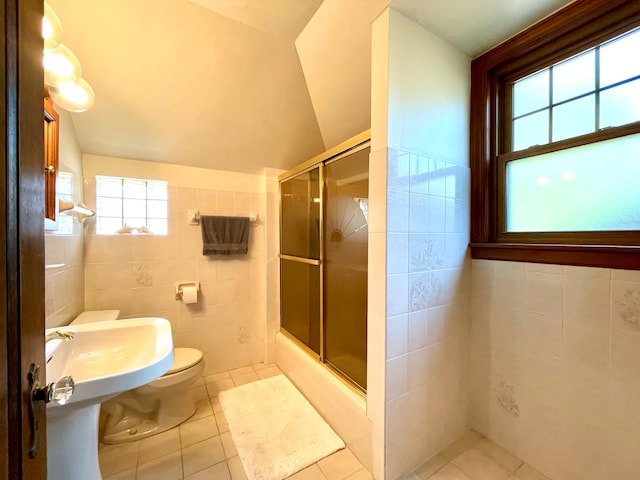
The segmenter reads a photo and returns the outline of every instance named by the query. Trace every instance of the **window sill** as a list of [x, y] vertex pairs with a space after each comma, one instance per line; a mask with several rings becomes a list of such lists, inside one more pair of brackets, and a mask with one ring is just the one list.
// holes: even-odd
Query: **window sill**
[[568, 265], [597, 267], [633, 270], [640, 270], [640, 246], [582, 245], [534, 244], [504, 243], [471, 243], [471, 256], [475, 259], [497, 260], [523, 262]]

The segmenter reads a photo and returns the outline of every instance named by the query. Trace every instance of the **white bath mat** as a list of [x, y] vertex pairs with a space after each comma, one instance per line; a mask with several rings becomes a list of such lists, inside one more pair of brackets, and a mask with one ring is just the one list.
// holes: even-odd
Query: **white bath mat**
[[281, 480], [346, 446], [341, 439], [322, 418], [305, 398], [283, 374], [254, 382], [229, 390], [220, 392], [219, 399], [246, 474], [249, 480]]

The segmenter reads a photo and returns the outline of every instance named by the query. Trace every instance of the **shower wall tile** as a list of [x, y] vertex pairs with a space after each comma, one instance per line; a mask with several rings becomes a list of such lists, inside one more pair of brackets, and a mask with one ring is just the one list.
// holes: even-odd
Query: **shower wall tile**
[[413, 233], [427, 233], [431, 231], [429, 221], [429, 208], [430, 196], [419, 193], [411, 192], [409, 195], [409, 231]]
[[408, 314], [387, 318], [387, 333], [386, 337], [387, 345], [387, 359], [390, 359], [407, 354], [408, 330]]
[[387, 189], [390, 190], [405, 192], [409, 192], [410, 184], [410, 153], [390, 148], [388, 152], [387, 183]]
[[[466, 385], [468, 362], [464, 361], [468, 353], [469, 262], [465, 261], [469, 234], [469, 184], [467, 119], [468, 103], [468, 58], [396, 11], [391, 10], [379, 17], [374, 25], [387, 21], [387, 67], [388, 91], [379, 94], [387, 100], [387, 149], [385, 191], [379, 192], [386, 201], [386, 266], [386, 333], [392, 341], [385, 342], [387, 365], [384, 473], [380, 478], [400, 478], [468, 429], [468, 399]], [[444, 92], [457, 113], [443, 124], [438, 117]], [[406, 377], [406, 393], [388, 376], [406, 367], [405, 375], [401, 376], [403, 386]], [[398, 339], [404, 337], [406, 331], [406, 354], [397, 356], [401, 350]], [[406, 235], [407, 244], [399, 244], [396, 235]], [[393, 322], [400, 317], [408, 320], [400, 326]], [[379, 125], [382, 119], [372, 119], [373, 125]]]
[[387, 195], [387, 204], [386, 208], [387, 214], [387, 222], [386, 231], [390, 233], [396, 232], [399, 233], [407, 233], [409, 230], [409, 194], [405, 192], [393, 191], [390, 190]]
[[[387, 415], [386, 422], [387, 470], [393, 478], [413, 463], [417, 465], [456, 438], [468, 428], [468, 393], [469, 307], [471, 279], [467, 250], [469, 234], [468, 214], [456, 212], [457, 199], [459, 208], [468, 208], [468, 182], [448, 178], [446, 172], [455, 171], [456, 175], [468, 177], [468, 169], [418, 153], [394, 150], [390, 156], [389, 170], [400, 174], [390, 181], [387, 196], [387, 266], [386, 313], [387, 317], [386, 388]], [[524, 270], [519, 286], [524, 297]], [[439, 180], [429, 179], [433, 172], [441, 176]], [[408, 163], [410, 173], [408, 185], [405, 179]], [[425, 416], [422, 422], [415, 421], [418, 416]]]
[[407, 259], [410, 246], [409, 245], [410, 238], [408, 234], [404, 233], [399, 233], [395, 234], [389, 234], [387, 238], [388, 245], [387, 264], [387, 274], [398, 274], [407, 273], [411, 267]]
[[408, 359], [408, 355], [402, 355], [397, 357], [387, 360], [386, 373], [387, 371], [386, 380], [387, 401], [391, 401], [407, 393], [408, 389], [408, 369], [407, 365]]
[[446, 198], [430, 195], [428, 197], [428, 232], [433, 233], [442, 233], [446, 232]]
[[401, 274], [399, 275], [387, 275], [386, 296], [386, 313], [388, 318], [394, 316], [409, 313], [409, 276], [405, 274]]
[[408, 316], [407, 352], [410, 353], [418, 349], [426, 347], [428, 344], [428, 331], [429, 315], [427, 309], [415, 312], [411, 312]]
[[[267, 293], [267, 277], [278, 278], [277, 243], [278, 218], [276, 205], [277, 178], [265, 176], [257, 180], [250, 176], [239, 180], [234, 173], [217, 172], [217, 181], [224, 186], [224, 176], [230, 177], [228, 184], [238, 186], [238, 191], [203, 188], [194, 181], [194, 186], [169, 184], [168, 190], [169, 234], [165, 236], [99, 236], [88, 229], [84, 239], [85, 304], [87, 309], [119, 308], [122, 317], [157, 315], [170, 318], [176, 346], [199, 348], [205, 357], [205, 375], [243, 366], [253, 362], [267, 360], [266, 353], [275, 338], [273, 323], [279, 323], [279, 293], [274, 281]], [[260, 220], [251, 226], [249, 255], [241, 258], [203, 257], [200, 227], [188, 225], [187, 210], [199, 210], [201, 214], [240, 215], [257, 214]], [[175, 281], [199, 281], [201, 289], [198, 304], [186, 305], [175, 299]], [[269, 241], [272, 268], [266, 267], [267, 237], [266, 228], [270, 228]], [[267, 217], [267, 197], [264, 192], [271, 181], [271, 215]], [[95, 192], [94, 179], [86, 177], [87, 193]], [[85, 198], [85, 204], [95, 203], [94, 198]], [[124, 177], [128, 172], [119, 172]]]
[[425, 195], [429, 193], [429, 164], [433, 160], [426, 156], [417, 154], [410, 154], [410, 191], [416, 193], [424, 194]]
[[[472, 260], [471, 303], [472, 307], [470, 371], [471, 425], [555, 480], [614, 478], [628, 480], [636, 478], [640, 463], [637, 453], [640, 424], [637, 406], [640, 401], [640, 332], [634, 329], [634, 314], [640, 311], [640, 275], [636, 272], [596, 268], [530, 264]], [[508, 293], [496, 293], [497, 288], [507, 289]], [[524, 295], [519, 285], [522, 281], [525, 285]]]

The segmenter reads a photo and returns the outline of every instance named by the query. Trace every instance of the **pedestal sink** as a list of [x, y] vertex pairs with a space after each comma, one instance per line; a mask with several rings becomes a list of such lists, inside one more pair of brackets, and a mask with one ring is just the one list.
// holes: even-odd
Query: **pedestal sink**
[[75, 385], [74, 393], [64, 405], [47, 403], [47, 452], [48, 478], [52, 480], [102, 480], [98, 462], [98, 427], [100, 403], [120, 393], [143, 385], [164, 374], [173, 363], [173, 347], [170, 323], [163, 318], [138, 318], [85, 324], [46, 330], [46, 334], [51, 337], [57, 332], [64, 336], [73, 338], [49, 340], [46, 346], [46, 382], [54, 382], [67, 375], [73, 378]]

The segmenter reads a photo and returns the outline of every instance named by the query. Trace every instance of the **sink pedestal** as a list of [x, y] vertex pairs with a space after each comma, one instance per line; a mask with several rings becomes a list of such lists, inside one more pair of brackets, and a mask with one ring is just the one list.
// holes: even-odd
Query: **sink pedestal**
[[66, 339], [47, 351], [46, 382], [56, 382], [65, 376], [72, 376], [75, 384], [73, 395], [62, 405], [51, 402], [46, 406], [47, 424], [47, 460], [49, 480], [102, 480], [98, 457], [98, 428], [101, 403], [122, 392], [144, 385], [161, 376], [170, 368], [174, 361], [171, 325], [168, 320], [154, 317], [89, 323], [45, 330], [45, 337], [54, 339], [61, 338]]
[[66, 410], [63, 414], [47, 412], [47, 461], [48, 479], [53, 480], [102, 480], [98, 459], [98, 430], [100, 407], [100, 403]]

